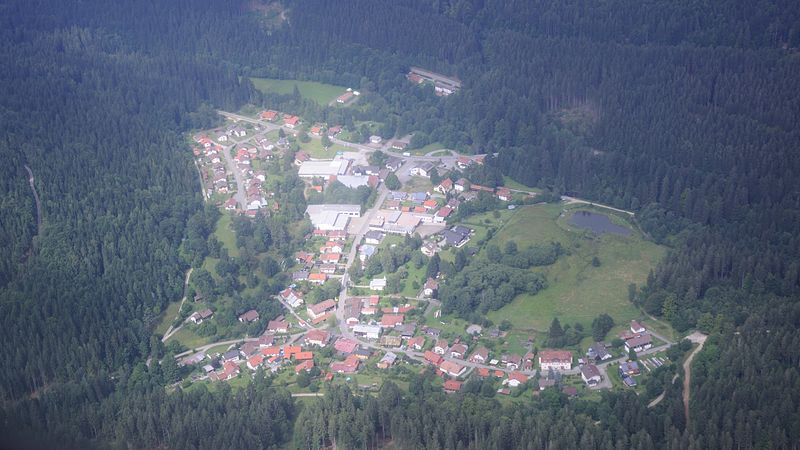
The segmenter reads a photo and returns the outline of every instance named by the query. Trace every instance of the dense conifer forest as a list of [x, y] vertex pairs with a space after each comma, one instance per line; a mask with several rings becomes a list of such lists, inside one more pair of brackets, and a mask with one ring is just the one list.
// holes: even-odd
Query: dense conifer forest
[[[281, 447], [410, 448], [796, 448], [800, 438], [800, 311], [800, 127], [800, 6], [788, 0], [698, 2], [434, 0], [286, 0], [286, 21], [263, 17], [257, 0], [98, 1], [12, 0], [0, 4], [0, 242], [0, 349], [4, 355], [0, 380], [0, 442], [18, 448], [276, 448]], [[382, 122], [384, 138], [416, 132], [414, 144], [436, 142], [464, 152], [497, 153], [480, 175], [487, 184], [501, 183], [504, 177], [560, 194], [566, 193], [636, 211], [638, 224], [656, 241], [671, 247], [666, 258], [632, 296], [648, 313], [668, 319], [679, 332], [696, 327], [712, 335], [695, 362], [690, 422], [684, 421], [680, 384], [667, 385], [665, 400], [653, 410], [633, 395], [607, 394], [601, 402], [569, 402], [556, 391], [521, 409], [502, 407], [482, 385], [467, 385], [464, 393], [448, 397], [430, 387], [430, 374], [422, 374], [407, 396], [388, 382], [377, 396], [354, 395], [346, 386], [299, 410], [287, 393], [260, 378], [246, 389], [166, 393], [172, 367], [144, 363], [164, 352], [151, 330], [167, 303], [181, 297], [184, 276], [211, 230], [183, 133], [217, 123], [215, 108], [234, 110], [247, 103], [290, 109], [309, 118], [346, 124], [367, 119]], [[351, 86], [364, 90], [364, 109], [323, 107], [293, 95], [264, 95], [255, 90], [246, 77], [300, 78]], [[404, 79], [411, 64], [458, 76], [465, 86], [457, 95], [438, 97]], [[516, 286], [491, 286], [496, 298], [478, 302], [474, 287], [462, 279], [459, 308], [489, 310], [506, 303]], [[42, 208], [39, 216], [25, 167], [30, 169]], [[517, 268], [497, 265], [507, 280]]]

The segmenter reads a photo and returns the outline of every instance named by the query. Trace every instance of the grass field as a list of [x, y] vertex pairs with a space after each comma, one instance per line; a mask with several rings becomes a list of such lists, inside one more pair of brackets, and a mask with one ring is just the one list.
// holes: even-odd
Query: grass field
[[340, 95], [346, 91], [346, 87], [310, 81], [289, 80], [285, 80], [262, 78], [250, 78], [255, 88], [264, 93], [283, 94], [292, 94], [296, 85], [302, 97], [313, 101], [321, 105], [326, 105]]
[[414, 176], [409, 179], [409, 181], [402, 186], [401, 190], [405, 192], [432, 192], [433, 186], [429, 179], [424, 177], [418, 176]]
[[[568, 253], [551, 266], [539, 269], [546, 273], [549, 287], [535, 295], [524, 294], [517, 297], [512, 303], [488, 315], [496, 324], [506, 318], [514, 325], [515, 329], [545, 331], [554, 317], [558, 317], [562, 324], [582, 323], [589, 330], [593, 318], [602, 313], [609, 313], [619, 324], [640, 317], [640, 311], [628, 301], [627, 287], [632, 282], [640, 286], [645, 283], [649, 270], [655, 266], [664, 253], [664, 248], [646, 241], [634, 233], [628, 238], [609, 235], [598, 237], [566, 229], [566, 214], [562, 217], [563, 205], [537, 205], [517, 209], [491, 240], [502, 248], [507, 241], [514, 240], [521, 249], [529, 244], [554, 241], [562, 244]], [[602, 264], [595, 268], [591, 262], [593, 257], [597, 257]]]
[[334, 144], [326, 150], [323, 146], [320, 139], [313, 138], [307, 143], [298, 142], [300, 148], [308, 153], [313, 159], [333, 159], [337, 152], [342, 151], [348, 151], [348, 149], [338, 144]]
[[228, 251], [229, 256], [236, 257], [239, 255], [239, 250], [236, 244], [236, 239], [235, 234], [231, 226], [232, 220], [231, 214], [223, 213], [218, 220], [214, 233], [217, 238]]
[[155, 329], [153, 333], [163, 336], [169, 328], [179, 311], [181, 301], [179, 300], [169, 304], [167, 308], [162, 314], [161, 320]]
[[537, 188], [527, 186], [514, 180], [507, 176], [503, 176], [503, 182], [504, 186], [510, 189], [524, 190], [525, 191], [540, 192], [541, 190]]

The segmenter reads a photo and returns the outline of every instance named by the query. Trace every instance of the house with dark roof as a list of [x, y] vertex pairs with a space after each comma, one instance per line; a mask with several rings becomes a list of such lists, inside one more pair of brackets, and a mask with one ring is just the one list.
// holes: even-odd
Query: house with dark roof
[[256, 310], [252, 309], [244, 313], [238, 317], [238, 321], [244, 323], [250, 323], [259, 320], [259, 314]]
[[598, 367], [593, 364], [587, 364], [580, 367], [582, 380], [589, 386], [592, 387], [597, 385], [602, 381], [602, 377]]

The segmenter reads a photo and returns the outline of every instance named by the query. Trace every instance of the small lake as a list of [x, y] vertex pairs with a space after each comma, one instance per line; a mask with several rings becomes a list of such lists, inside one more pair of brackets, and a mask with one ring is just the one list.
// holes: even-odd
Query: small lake
[[603, 214], [594, 213], [586, 211], [576, 211], [568, 222], [572, 225], [586, 229], [596, 234], [600, 235], [608, 233], [624, 236], [628, 236], [632, 233], [630, 229], [612, 223], [608, 216]]

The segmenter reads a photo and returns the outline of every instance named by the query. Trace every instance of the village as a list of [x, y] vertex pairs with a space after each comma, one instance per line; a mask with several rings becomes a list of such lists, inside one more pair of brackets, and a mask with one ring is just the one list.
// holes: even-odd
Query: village
[[[386, 140], [372, 135], [366, 144], [342, 141], [343, 126], [317, 123], [306, 124], [301, 117], [268, 109], [251, 116], [220, 112], [227, 120], [225, 126], [193, 135], [193, 152], [203, 186], [204, 197], [227, 213], [251, 218], [278, 213], [282, 206], [271, 189], [269, 166], [291, 157], [291, 167], [304, 182], [307, 199], [340, 185], [350, 190], [369, 190], [372, 203], [309, 203], [305, 212], [313, 230], [307, 235], [306, 248], [295, 252], [290, 283], [273, 298], [284, 307], [284, 315], [262, 318], [256, 310], [243, 311], [238, 322], [265, 324], [262, 334], [185, 351], [178, 355], [179, 365], [192, 369], [190, 379], [195, 382], [223, 382], [269, 372], [295, 383], [295, 389], [319, 389], [319, 382], [357, 379], [376, 380], [396, 374], [432, 369], [447, 392], [457, 392], [470, 376], [491, 380], [499, 394], [516, 395], [529, 388], [534, 395], [551, 387], [573, 397], [583, 390], [612, 389], [613, 383], [634, 389], [641, 374], [670, 363], [663, 354], [674, 342], [635, 321], [612, 342], [593, 342], [582, 355], [564, 349], [539, 349], [532, 345], [522, 354], [495, 350], [508, 334], [495, 326], [488, 329], [478, 324], [466, 324], [460, 334], [442, 330], [437, 296], [442, 277], [437, 273], [414, 282], [414, 286], [391, 290], [387, 274], [367, 279], [362, 275], [371, 258], [407, 243], [412, 236], [422, 240], [417, 250], [428, 259], [447, 249], [460, 249], [474, 239], [476, 230], [452, 220], [462, 205], [486, 195], [508, 205], [508, 209], [535, 199], [535, 192], [480, 186], [461, 176], [454, 179], [446, 174], [484, 164], [486, 155], [463, 156], [450, 151], [429, 155], [410, 154], [407, 140]], [[184, 326], [195, 326], [214, 319], [214, 312], [207, 308], [190, 314]], [[313, 303], [307, 300], [310, 291], [324, 287], [337, 294]], [[385, 182], [393, 176], [401, 185], [390, 191]], [[355, 94], [349, 91], [337, 99], [349, 103]], [[302, 142], [315, 144], [310, 151], [303, 149]], [[362, 385], [368, 390], [375, 382]]]

